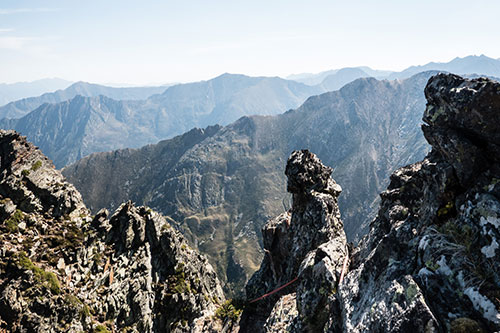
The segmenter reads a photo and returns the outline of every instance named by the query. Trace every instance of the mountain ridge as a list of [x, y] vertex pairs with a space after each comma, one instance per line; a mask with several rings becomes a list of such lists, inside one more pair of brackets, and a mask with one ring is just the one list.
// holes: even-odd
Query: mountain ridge
[[77, 96], [96, 97], [103, 95], [116, 100], [140, 100], [161, 92], [168, 88], [166, 87], [132, 87], [118, 88], [95, 84], [80, 81], [72, 84], [67, 88], [58, 90], [54, 92], [45, 93], [39, 96], [26, 98], [12, 102], [0, 107], [0, 119], [5, 118], [19, 118], [34, 110], [44, 104], [49, 103], [53, 104], [66, 101]]
[[[276, 114], [299, 105], [309, 96], [323, 90], [321, 87], [311, 87], [298, 83], [277, 78], [258, 77], [254, 78], [241, 75], [225, 74], [211, 80], [169, 87], [161, 94], [152, 95], [147, 100], [131, 101], [116, 101], [110, 98], [98, 97], [73, 97], [73, 103], [63, 102], [55, 104], [45, 104], [19, 119], [0, 119], [0, 127], [15, 129], [26, 135], [50, 157], [59, 168], [93, 152], [111, 150], [121, 148], [135, 148], [184, 133], [194, 127], [204, 127], [220, 123], [225, 125], [245, 115], [258, 114]], [[64, 127], [73, 129], [69, 136], [54, 138]], [[72, 114], [71, 118], [61, 116], [63, 110], [65, 115]], [[77, 120], [80, 124], [79, 128], [74, 127]], [[102, 145], [98, 145], [98, 139], [102, 141]]]
[[[131, 193], [135, 202], [148, 205], [176, 221], [189, 240], [211, 259], [217, 267], [219, 275], [231, 283], [240, 285], [255, 268], [262, 254], [258, 251], [260, 226], [270, 217], [281, 212], [289, 199], [279, 190], [286, 185], [281, 170], [283, 162], [292, 150], [307, 147], [317, 152], [318, 156], [334, 168], [334, 176], [343, 183], [344, 192], [340, 199], [348, 239], [352, 240], [366, 228], [380, 190], [387, 184], [388, 176], [395, 168], [417, 160], [425, 155], [428, 148], [418, 127], [420, 123], [420, 111], [425, 105], [423, 87], [433, 71], [417, 75], [405, 81], [381, 81], [371, 78], [360, 79], [345, 86], [340, 90], [308, 98], [301, 107], [276, 116], [259, 116], [243, 117], [193, 145], [184, 145], [181, 137], [177, 137], [178, 151], [184, 151], [173, 165], [170, 157], [153, 153], [172, 141], [166, 141], [159, 146], [151, 145], [142, 149], [93, 154], [63, 169], [63, 174], [80, 190], [88, 205], [95, 211], [104, 207], [115, 209], [114, 197], [124, 201]], [[140, 180], [143, 176], [150, 180], [145, 188]], [[106, 194], [102, 188], [110, 189], [112, 196]], [[103, 187], [93, 186], [93, 182], [107, 185]]]

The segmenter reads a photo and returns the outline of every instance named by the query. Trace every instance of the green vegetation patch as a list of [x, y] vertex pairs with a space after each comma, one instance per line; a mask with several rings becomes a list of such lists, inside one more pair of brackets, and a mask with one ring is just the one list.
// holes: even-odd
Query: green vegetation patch
[[102, 325], [98, 325], [93, 329], [94, 333], [111, 333], [107, 328], [106, 326]]
[[169, 289], [172, 294], [188, 293], [192, 293], [190, 281], [185, 279], [186, 278], [184, 270], [184, 265], [183, 263], [179, 263], [175, 270], [175, 274], [169, 277], [168, 282]]
[[18, 229], [18, 224], [24, 219], [24, 215], [22, 211], [18, 209], [16, 209], [16, 211], [12, 214], [10, 218], [5, 221], [5, 223], [6, 227], [9, 232], [16, 232]]
[[469, 225], [465, 224], [461, 226], [457, 225], [456, 221], [449, 221], [439, 228], [439, 231], [446, 235], [450, 237], [452, 241], [458, 244], [463, 246], [468, 254], [470, 254], [474, 248], [475, 241], [478, 233], [474, 231]]
[[66, 302], [79, 311], [81, 318], [86, 318], [91, 316], [89, 307], [85, 304], [78, 298], [75, 296], [71, 294], [66, 294], [65, 297]]
[[236, 302], [230, 299], [231, 300], [228, 300], [223, 304], [216, 310], [215, 317], [222, 320], [224, 322], [228, 320], [233, 322], [237, 321], [242, 311], [242, 307]]
[[39, 160], [37, 161], [32, 165], [31, 170], [34, 171], [38, 170], [42, 166], [42, 162]]
[[27, 256], [25, 252], [17, 252], [13, 257], [16, 265], [24, 269], [32, 271], [37, 281], [44, 284], [53, 294], [60, 294], [61, 290], [60, 284], [55, 274], [51, 272], [46, 271], [39, 267], [33, 264], [33, 263]]

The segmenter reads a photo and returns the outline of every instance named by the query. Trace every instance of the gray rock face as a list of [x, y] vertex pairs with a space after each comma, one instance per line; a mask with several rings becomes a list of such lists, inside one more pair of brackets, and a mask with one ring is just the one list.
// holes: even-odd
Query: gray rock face
[[23, 137], [19, 136], [16, 132], [0, 130], [0, 196], [9, 199], [22, 210], [30, 213], [49, 214], [55, 218], [67, 215], [77, 215], [88, 213], [80, 195], [73, 185], [66, 183], [63, 176], [53, 166], [49, 159]]
[[110, 218], [104, 209], [91, 219], [78, 193], [62, 176], [39, 150], [14, 131], [0, 131], [0, 213], [2, 217], [0, 224], [0, 331], [7, 329], [13, 332], [38, 332], [123, 330], [130, 332], [215, 332], [224, 328], [225, 324], [213, 316], [225, 299], [214, 270], [205, 257], [189, 247], [182, 235], [171, 226], [163, 217], [146, 207], [135, 207], [131, 202], [123, 203]]
[[371, 223], [371, 231], [354, 256], [351, 269], [340, 289], [343, 329], [349, 332], [384, 331], [389, 332], [470, 331], [498, 331], [500, 327], [500, 252], [498, 248], [500, 233], [500, 171], [499, 166], [500, 84], [486, 79], [469, 80], [453, 75], [440, 74], [430, 79], [425, 90], [428, 102], [424, 117], [426, 124], [423, 128], [426, 137], [432, 146], [432, 151], [423, 161], [400, 169], [391, 176], [391, 183], [386, 191], [381, 194], [382, 202], [377, 218]]
[[[291, 281], [297, 281], [282, 291], [250, 304], [243, 313], [240, 324], [242, 332], [261, 331], [274, 331], [285, 327], [293, 331], [321, 331], [326, 327], [330, 312], [338, 312], [338, 306], [334, 291], [337, 287], [345, 258], [348, 254], [345, 235], [337, 203], [337, 199], [341, 191], [340, 186], [330, 177], [332, 169], [323, 165], [318, 158], [307, 150], [293, 152], [289, 159], [285, 172], [288, 178], [288, 189], [293, 195], [293, 205], [291, 210], [268, 222], [263, 229], [264, 250], [266, 254], [260, 268], [252, 277], [246, 287], [247, 298], [251, 300], [270, 292]], [[282, 302], [295, 304], [296, 310], [281, 314]]]

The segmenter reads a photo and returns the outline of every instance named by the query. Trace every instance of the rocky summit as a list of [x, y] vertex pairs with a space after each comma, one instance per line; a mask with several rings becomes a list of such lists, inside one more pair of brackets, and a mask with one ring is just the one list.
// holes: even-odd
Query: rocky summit
[[307, 151], [295, 151], [287, 163], [288, 189], [293, 195], [293, 206], [291, 210], [268, 222], [263, 231], [265, 257], [260, 268], [246, 286], [248, 300], [258, 299], [247, 305], [240, 322], [242, 332], [496, 332], [500, 330], [500, 136], [500, 83], [483, 78], [468, 80], [452, 74], [439, 74], [430, 79], [425, 89], [427, 105], [424, 115], [423, 132], [433, 149], [423, 161], [399, 169], [392, 176], [388, 189], [382, 193], [379, 212], [371, 224], [369, 233], [345, 260], [348, 251], [336, 201], [341, 189], [330, 177], [331, 169], [322, 165], [316, 157]]
[[468, 80], [455, 75], [440, 74], [430, 79], [425, 89], [427, 104], [423, 119], [423, 132], [433, 149], [423, 161], [400, 169], [393, 174], [388, 189], [381, 194], [382, 202], [377, 218], [372, 222], [370, 232], [354, 255], [351, 270], [339, 290], [341, 300], [343, 329], [350, 332], [380, 331], [417, 332], [487, 332], [500, 330], [500, 252], [498, 248], [500, 233], [500, 97], [500, 83], [483, 78]]
[[119, 330], [123, 332], [184, 332], [219, 331], [225, 324], [215, 316], [217, 308], [224, 304], [225, 299], [214, 270], [204, 257], [188, 246], [182, 235], [171, 227], [162, 216], [146, 207], [135, 207], [131, 202], [123, 203], [111, 217], [105, 209], [92, 218], [74, 187], [66, 182], [62, 176], [39, 150], [14, 131], [0, 131], [0, 212], [2, 221], [0, 225], [0, 332], [110, 332]]
[[[293, 208], [270, 221], [263, 229], [264, 250], [266, 254], [260, 268], [252, 277], [245, 288], [249, 299], [256, 298], [291, 281], [298, 281], [286, 288], [290, 292], [283, 296], [275, 295], [248, 305], [244, 312], [240, 323], [243, 333], [264, 330], [270, 332], [297, 331], [319, 331], [325, 326], [330, 314], [339, 312], [338, 302], [334, 292], [339, 282], [344, 260], [348, 254], [346, 238], [337, 203], [341, 188], [331, 177], [332, 169], [323, 165], [315, 155], [306, 150], [293, 152], [289, 159], [285, 172], [288, 178], [287, 188], [293, 195]], [[283, 303], [288, 304], [283, 309]]]

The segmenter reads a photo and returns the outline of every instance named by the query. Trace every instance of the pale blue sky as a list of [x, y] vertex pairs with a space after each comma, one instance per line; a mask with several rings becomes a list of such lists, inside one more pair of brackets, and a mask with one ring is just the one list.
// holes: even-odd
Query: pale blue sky
[[494, 58], [500, 58], [500, 0], [432, 0], [408, 1], [404, 0], [352, 1], [293, 0], [209, 1], [129, 1], [123, 0], [49, 1], [0, 0], [0, 82], [28, 81], [49, 77], [58, 77], [74, 81], [79, 80], [101, 83], [117, 82], [141, 84], [191, 81], [211, 78], [225, 72], [272, 76], [364, 65], [379, 69], [401, 70], [408, 66], [422, 64], [432, 61], [450, 61], [453, 57], [484, 54]]

